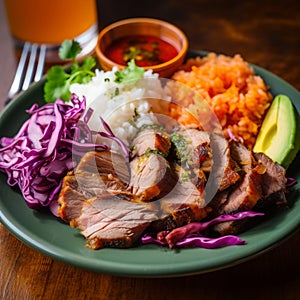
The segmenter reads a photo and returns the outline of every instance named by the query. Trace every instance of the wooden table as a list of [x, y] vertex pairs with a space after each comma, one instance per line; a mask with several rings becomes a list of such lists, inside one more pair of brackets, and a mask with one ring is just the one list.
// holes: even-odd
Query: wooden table
[[[300, 299], [300, 231], [277, 247], [251, 260], [227, 269], [201, 275], [178, 278], [152, 279], [138, 278], [127, 278], [89, 272], [54, 260], [31, 249], [16, 239], [0, 223], [0, 299], [152, 299]], [[232, 55], [238, 52], [248, 61], [265, 68], [281, 77], [300, 90], [300, 13], [298, 1], [289, 0], [283, 1], [279, 4], [275, 1], [225, 1], [191, 0], [135, 1], [131, 0], [123, 1], [101, 1], [99, 10], [100, 26], [122, 18], [137, 16], [157, 17], [173, 22], [183, 29], [189, 37], [191, 48], [217, 52]], [[1, 108], [5, 99], [15, 71], [16, 63], [1, 0], [0, 7], [0, 102]]]

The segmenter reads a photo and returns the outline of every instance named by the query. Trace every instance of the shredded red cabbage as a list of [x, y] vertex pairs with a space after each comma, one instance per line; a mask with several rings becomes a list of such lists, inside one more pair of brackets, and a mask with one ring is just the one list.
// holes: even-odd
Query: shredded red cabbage
[[156, 244], [162, 246], [167, 246], [171, 248], [190, 247], [200, 247], [209, 249], [223, 247], [228, 246], [245, 244], [244, 240], [238, 237], [233, 235], [229, 235], [215, 238], [211, 238], [203, 235], [203, 231], [211, 226], [222, 222], [231, 221], [241, 220], [245, 218], [261, 216], [265, 214], [251, 211], [245, 211], [234, 214], [227, 214], [219, 216], [209, 221], [205, 222], [194, 222], [175, 229], [171, 231], [162, 231], [158, 233], [147, 233], [143, 236], [141, 240], [143, 244], [147, 244], [151, 243]]
[[286, 187], [291, 187], [297, 184], [297, 180], [296, 179], [291, 177], [287, 177], [287, 180]]
[[72, 170], [76, 164], [72, 158], [74, 154], [81, 156], [89, 150], [102, 149], [108, 148], [103, 144], [95, 144], [92, 139], [93, 135], [87, 124], [92, 112], [88, 111], [84, 116], [86, 105], [85, 98], [81, 101], [74, 93], [70, 99], [73, 105], [69, 105], [59, 99], [54, 103], [46, 104], [39, 108], [36, 103], [27, 111], [31, 116], [23, 125], [14, 138], [4, 137], [0, 139], [0, 144], [3, 148], [0, 149], [0, 170], [5, 171], [8, 177], [7, 182], [10, 186], [14, 186], [18, 185], [27, 204], [31, 208], [38, 209], [44, 206], [49, 206], [54, 215], [57, 204], [57, 197], [60, 190], [63, 178], [69, 170]]
[[108, 133], [103, 132], [99, 132], [99, 134], [103, 137], [108, 138], [116, 142], [120, 147], [124, 154], [126, 161], [129, 162], [130, 153], [127, 147], [123, 141], [114, 135], [114, 134], [107, 123], [104, 120], [100, 115], [100, 119], [102, 123], [103, 127], [107, 132]]
[[244, 142], [243, 138], [241, 137], [236, 137], [231, 130], [232, 129], [227, 129], [227, 133], [229, 138], [234, 141], [237, 141], [243, 144]]
[[223, 247], [235, 245], [240, 245], [245, 244], [244, 240], [238, 237], [233, 235], [229, 235], [216, 238], [211, 238], [203, 236], [199, 233], [189, 234], [181, 240], [177, 242], [175, 246], [171, 247], [165, 240], [160, 240], [156, 238], [156, 234], [147, 233], [141, 239], [143, 244], [156, 244], [160, 246], [167, 246], [171, 248], [186, 248], [199, 247], [209, 249], [211, 249]]

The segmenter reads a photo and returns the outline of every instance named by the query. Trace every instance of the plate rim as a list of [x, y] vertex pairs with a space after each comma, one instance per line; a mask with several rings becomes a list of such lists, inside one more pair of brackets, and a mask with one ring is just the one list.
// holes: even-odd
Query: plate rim
[[[162, 270], [158, 267], [151, 266], [151, 268], [146, 268], [146, 266], [130, 266], [116, 262], [114, 263], [101, 261], [102, 265], [99, 269], [99, 265], [86, 264], [85, 260], [75, 260], [74, 254], [70, 256], [64, 256], [65, 250], [57, 247], [47, 247], [47, 243], [33, 240], [30, 234], [25, 235], [18, 223], [6, 216], [3, 212], [3, 202], [0, 196], [0, 221], [5, 228], [13, 235], [22, 242], [31, 248], [49, 257], [80, 268], [92, 271], [122, 276], [139, 277], [175, 277], [199, 274], [206, 273], [230, 267], [252, 259], [268, 251], [290, 238], [290, 236], [299, 230], [300, 220], [291, 226], [289, 226], [289, 231], [280, 234], [278, 239], [262, 248], [256, 251], [249, 250], [250, 254], [246, 256], [241, 256], [236, 259], [229, 259], [221, 264], [216, 263], [211, 265], [211, 267], [202, 269], [198, 267], [188, 270], [183, 266], [177, 266], [177, 271], [175, 272], [170, 268]], [[41, 89], [45, 82], [45, 75], [40, 81], [31, 85], [27, 91], [23, 92], [13, 101], [6, 106], [0, 113], [0, 121], [12, 112], [17, 105], [25, 98], [27, 94], [36, 89]], [[296, 96], [300, 99], [300, 92], [283, 79], [267, 70], [253, 64], [249, 63], [254, 69], [255, 73], [264, 74], [281, 82]], [[189, 50], [187, 57], [203, 56], [209, 53], [204, 51]], [[297, 109], [299, 115], [300, 107], [300, 103], [293, 102]], [[124, 251], [124, 249], [115, 249], [118, 251]], [[160, 251], [159, 248], [154, 251]]]

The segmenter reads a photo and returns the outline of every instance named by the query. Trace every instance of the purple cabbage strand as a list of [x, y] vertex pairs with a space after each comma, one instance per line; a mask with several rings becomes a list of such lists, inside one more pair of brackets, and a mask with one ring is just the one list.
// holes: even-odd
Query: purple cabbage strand
[[213, 219], [206, 222], [193, 222], [178, 228], [176, 228], [171, 231], [162, 231], [154, 234], [150, 233], [146, 233], [141, 240], [143, 244], [147, 244], [152, 243], [162, 246], [167, 246], [171, 248], [190, 247], [200, 247], [209, 249], [223, 247], [228, 246], [245, 244], [244, 240], [238, 237], [233, 235], [229, 235], [215, 238], [204, 236], [202, 232], [211, 226], [223, 222], [240, 220], [251, 217], [263, 216], [265, 214], [251, 211], [245, 211], [243, 212], [239, 212], [235, 214], [227, 214], [219, 216]]

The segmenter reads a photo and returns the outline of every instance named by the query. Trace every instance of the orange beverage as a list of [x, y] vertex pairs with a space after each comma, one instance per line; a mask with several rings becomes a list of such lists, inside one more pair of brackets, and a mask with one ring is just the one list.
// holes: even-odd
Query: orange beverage
[[68, 38], [69, 39], [75, 38], [89, 29], [97, 23], [97, 15], [96, 4], [94, 0], [4, 0], [9, 24], [12, 35], [17, 39], [24, 41], [37, 42], [35, 43], [57, 44]]
[[92, 39], [95, 43], [98, 33], [96, 0], [4, 0], [7, 16], [9, 26], [16, 45], [20, 46], [26, 41], [39, 44], [45, 44], [49, 47], [60, 45], [66, 39], [76, 39], [84, 47], [86, 43], [90, 43]]

